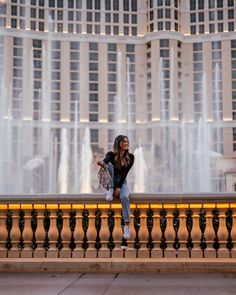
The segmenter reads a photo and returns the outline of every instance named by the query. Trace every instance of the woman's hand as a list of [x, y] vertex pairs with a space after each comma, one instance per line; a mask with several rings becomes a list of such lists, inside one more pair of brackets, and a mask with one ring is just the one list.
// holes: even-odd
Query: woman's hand
[[104, 168], [105, 166], [104, 162], [102, 161], [97, 161], [97, 165], [98, 165]]
[[116, 188], [114, 194], [115, 197], [118, 198], [121, 190], [120, 188]]

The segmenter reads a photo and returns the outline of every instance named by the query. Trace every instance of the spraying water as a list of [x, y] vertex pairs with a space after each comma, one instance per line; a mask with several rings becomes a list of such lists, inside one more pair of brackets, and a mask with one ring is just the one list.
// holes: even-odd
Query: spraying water
[[134, 192], [138, 192], [138, 193], [142, 192], [146, 192], [148, 188], [146, 187], [147, 179], [146, 180], [147, 168], [146, 163], [144, 157], [143, 149], [140, 144], [140, 146], [135, 149], [134, 154], [135, 158], [134, 169]]
[[81, 153], [80, 165], [81, 169], [80, 174], [80, 193], [88, 193], [92, 192], [91, 183], [91, 173], [92, 155], [92, 151], [90, 145], [90, 131], [88, 127], [86, 127], [85, 132], [85, 134], [82, 142]]
[[59, 192], [62, 193], [67, 193], [68, 191], [68, 147], [67, 136], [67, 132], [65, 128], [63, 128], [62, 131], [62, 138], [61, 153], [61, 157], [58, 171], [59, 175], [58, 174], [59, 188], [60, 189]]

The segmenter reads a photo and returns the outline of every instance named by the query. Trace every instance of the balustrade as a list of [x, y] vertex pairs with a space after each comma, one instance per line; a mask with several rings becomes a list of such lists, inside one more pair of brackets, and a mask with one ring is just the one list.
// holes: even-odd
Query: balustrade
[[236, 215], [236, 195], [186, 197], [153, 196], [149, 200], [148, 196], [142, 197], [133, 195], [131, 205], [131, 237], [127, 242], [123, 237], [122, 228], [124, 224], [122, 216], [121, 206], [117, 201], [110, 204], [103, 201], [101, 196], [94, 196], [90, 199], [83, 196], [79, 198], [75, 197], [65, 199], [61, 196], [48, 197], [31, 197], [23, 196], [14, 199], [14, 196], [0, 197], [0, 258], [143, 258], [236, 258], [236, 230], [234, 226]]

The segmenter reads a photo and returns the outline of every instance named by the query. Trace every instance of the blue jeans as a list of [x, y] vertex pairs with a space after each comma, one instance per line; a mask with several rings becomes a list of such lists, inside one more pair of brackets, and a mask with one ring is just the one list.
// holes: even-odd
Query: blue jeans
[[[122, 210], [124, 221], [125, 222], [129, 223], [130, 221], [130, 202], [129, 191], [127, 183], [127, 182], [126, 178], [121, 188], [119, 196], [122, 206]], [[110, 183], [109, 184], [109, 188], [113, 188], [115, 189], [120, 180], [120, 176], [119, 175], [115, 176], [114, 173], [114, 168], [113, 164], [109, 162], [107, 165], [109, 173], [110, 173], [111, 177]]]

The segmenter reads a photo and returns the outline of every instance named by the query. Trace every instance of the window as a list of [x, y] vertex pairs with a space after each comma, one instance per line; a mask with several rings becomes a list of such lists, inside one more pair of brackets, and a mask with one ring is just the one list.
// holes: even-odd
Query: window
[[198, 16], [199, 18], [199, 22], [203, 22], [204, 20], [204, 12], [200, 12]]
[[123, 0], [123, 10], [125, 11], [129, 11], [129, 0]]
[[196, 34], [196, 26], [191, 26], [190, 29], [191, 34]]
[[209, 19], [210, 21], [214, 21], [215, 19], [215, 11], [210, 11], [209, 14]]
[[191, 13], [190, 16], [190, 22], [193, 22], [191, 23], [196, 22], [196, 13]]

